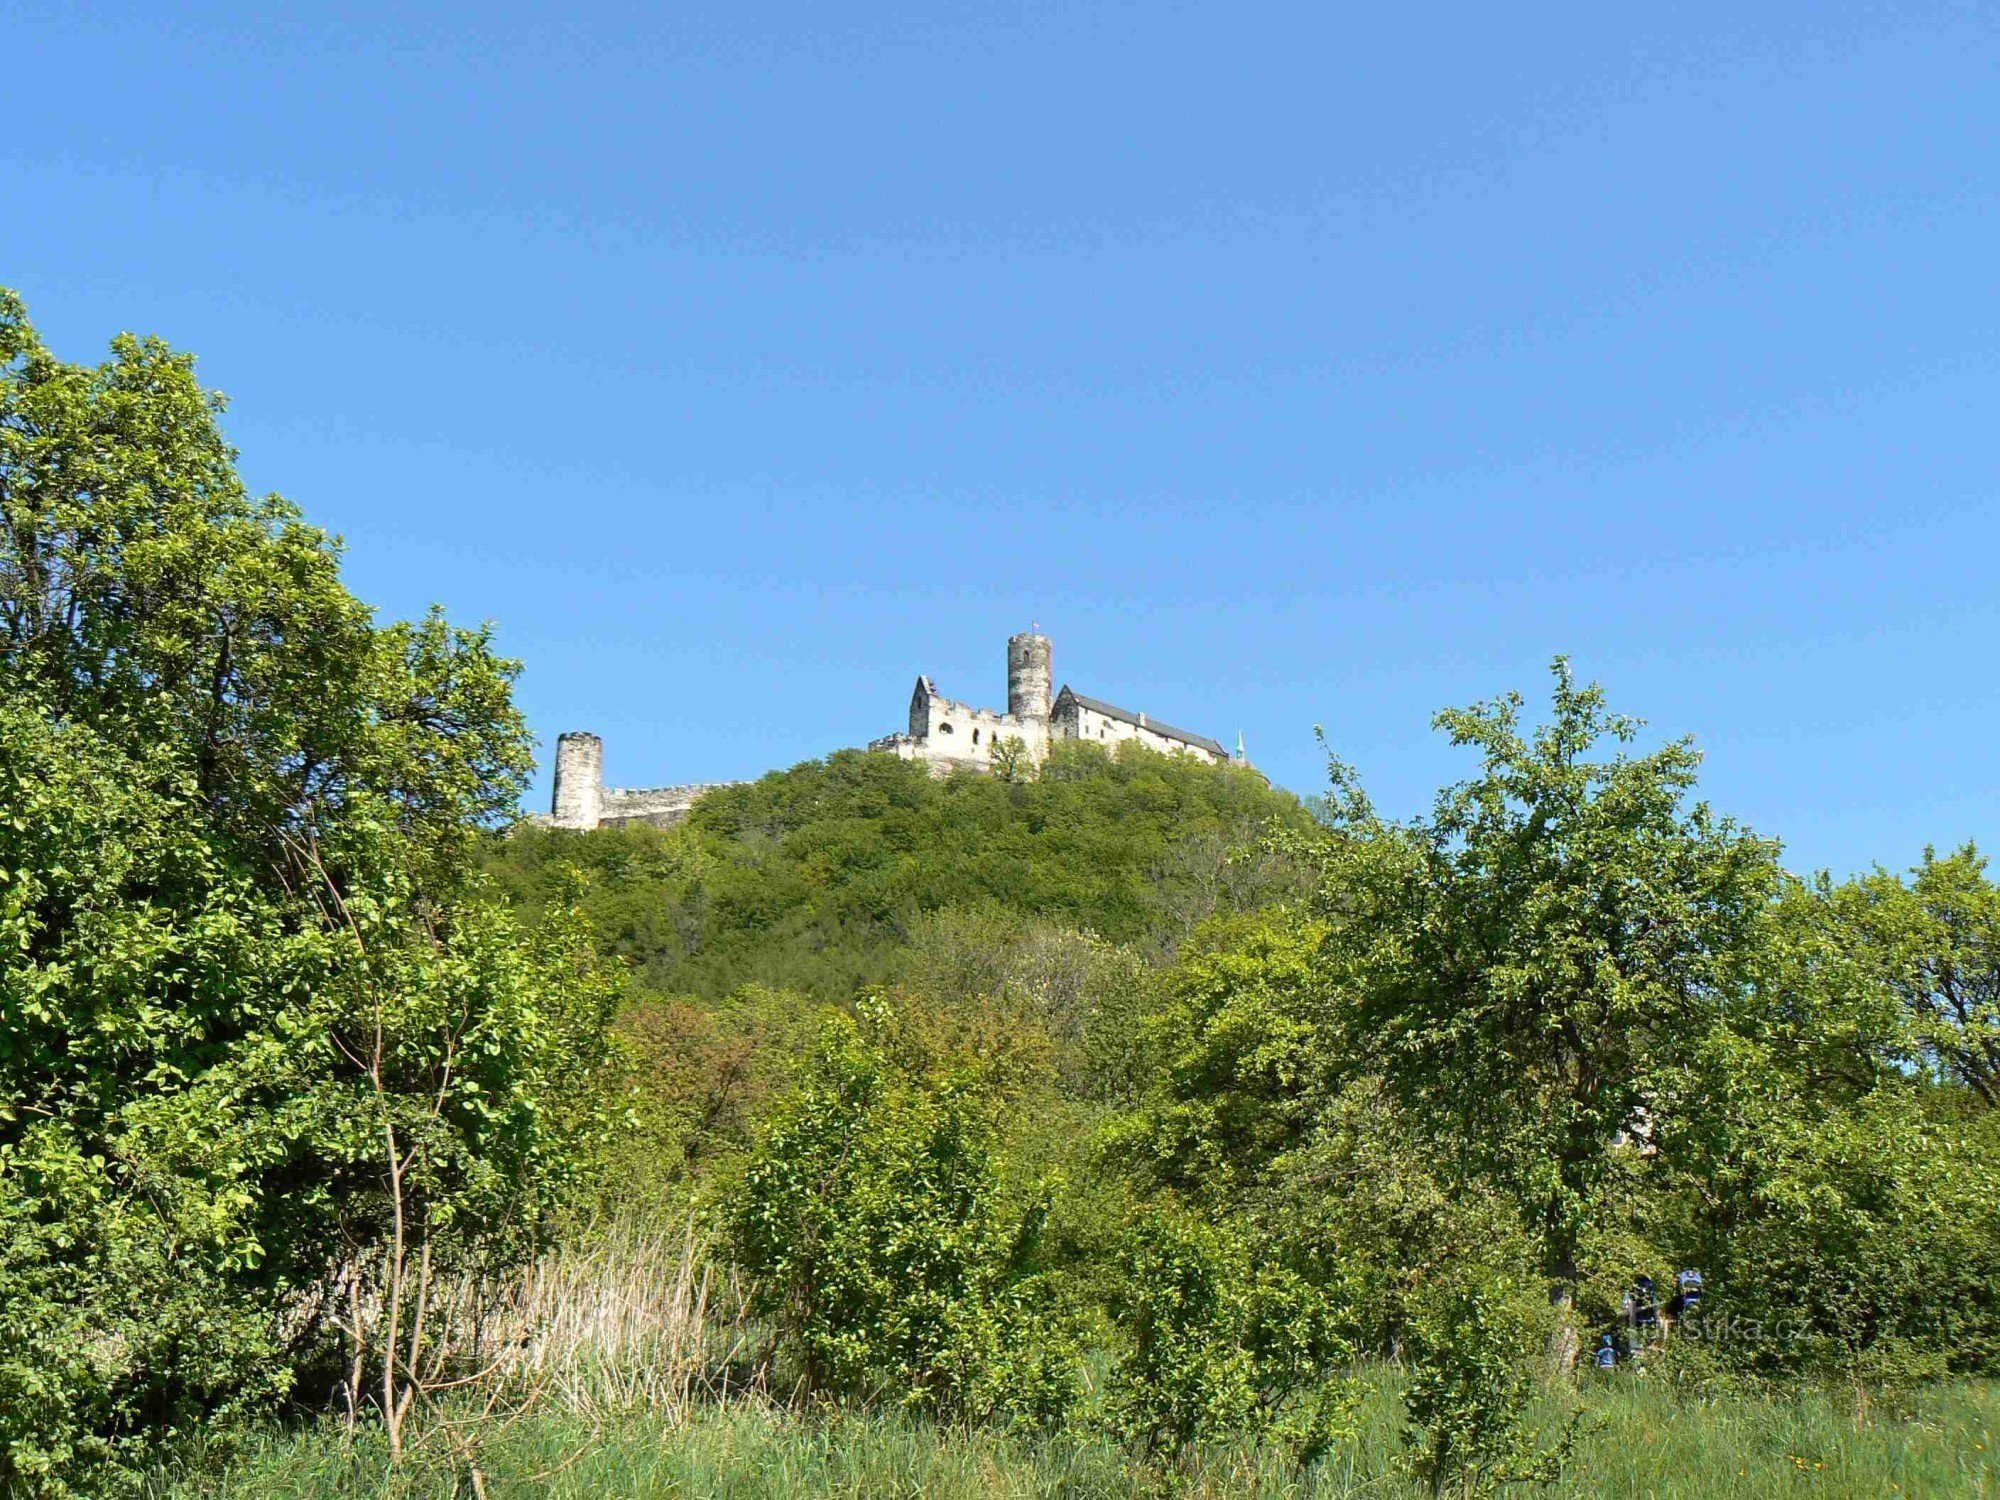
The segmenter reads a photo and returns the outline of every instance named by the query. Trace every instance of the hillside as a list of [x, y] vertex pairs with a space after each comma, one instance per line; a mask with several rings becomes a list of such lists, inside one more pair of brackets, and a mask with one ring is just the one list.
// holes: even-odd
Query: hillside
[[716, 1000], [750, 982], [838, 1000], [891, 977], [899, 948], [919, 919], [943, 912], [979, 913], [1054, 924], [1159, 956], [1217, 911], [1258, 906], [1294, 889], [1287, 865], [1257, 849], [1265, 834], [1310, 824], [1306, 806], [1246, 768], [1209, 766], [1127, 745], [1116, 755], [1078, 743], [1059, 747], [1037, 778], [1012, 781], [969, 772], [936, 779], [921, 764], [850, 750], [711, 793], [680, 827], [604, 829], [581, 835], [525, 826], [490, 851], [489, 868], [507, 898], [533, 911], [552, 900], [574, 865], [587, 876], [583, 903], [603, 946], [631, 963], [646, 988]]

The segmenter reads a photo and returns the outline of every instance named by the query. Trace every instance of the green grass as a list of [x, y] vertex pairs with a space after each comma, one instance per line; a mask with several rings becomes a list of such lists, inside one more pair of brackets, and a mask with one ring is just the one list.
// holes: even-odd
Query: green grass
[[[1419, 1493], [1392, 1470], [1397, 1424], [1393, 1394], [1378, 1389], [1358, 1440], [1302, 1477], [1273, 1452], [1231, 1447], [1207, 1452], [1192, 1473], [1175, 1478], [1146, 1472], [1101, 1437], [1069, 1435], [1037, 1442], [996, 1433], [947, 1434], [919, 1422], [879, 1415], [807, 1419], [750, 1404], [701, 1408], [682, 1424], [634, 1416], [598, 1426], [551, 1414], [471, 1428], [488, 1500], [581, 1500], [615, 1496], [755, 1500], [832, 1496], [957, 1500], [991, 1497], [1106, 1497], [1167, 1493], [1206, 1497], [1370, 1497], [1397, 1500]], [[1857, 1428], [1851, 1399], [1815, 1394], [1700, 1401], [1632, 1381], [1588, 1391], [1593, 1426], [1563, 1482], [1535, 1493], [1554, 1497], [1627, 1496], [1655, 1500], [1696, 1500], [1700, 1497], [2000, 1497], [2000, 1388], [1982, 1383], [1921, 1392], [1902, 1416], [1873, 1416]], [[467, 1466], [434, 1438], [415, 1458], [391, 1467], [374, 1434], [346, 1445], [336, 1428], [264, 1434], [222, 1472], [160, 1479], [153, 1492], [161, 1500], [444, 1500], [475, 1495]]]

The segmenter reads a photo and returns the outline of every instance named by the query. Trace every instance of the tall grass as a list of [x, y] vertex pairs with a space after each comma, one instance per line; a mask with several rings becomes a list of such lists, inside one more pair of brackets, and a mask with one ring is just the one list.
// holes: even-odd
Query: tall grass
[[[1234, 1445], [1211, 1448], [1183, 1475], [1147, 1470], [1100, 1436], [1077, 1432], [1036, 1440], [988, 1431], [953, 1433], [891, 1414], [808, 1418], [751, 1398], [695, 1408], [680, 1422], [636, 1415], [597, 1424], [552, 1410], [499, 1431], [480, 1453], [486, 1500], [587, 1500], [625, 1496], [683, 1500], [803, 1500], [807, 1497], [932, 1497], [936, 1500], [1099, 1500], [1164, 1493], [1208, 1500], [1416, 1500], [1422, 1493], [1394, 1470], [1398, 1426], [1393, 1381], [1386, 1380], [1368, 1407], [1361, 1437], [1303, 1475], [1270, 1450]], [[1647, 1500], [1857, 1500], [1861, 1497], [2000, 1497], [2000, 1472], [1992, 1453], [2000, 1430], [2000, 1397], [1991, 1386], [1939, 1387], [1921, 1396], [1912, 1415], [1857, 1425], [1843, 1396], [1744, 1397], [1710, 1405], [1637, 1382], [1588, 1394], [1596, 1423], [1561, 1484], [1533, 1493], [1561, 1500], [1607, 1495]], [[373, 1440], [344, 1445], [333, 1431], [270, 1436], [224, 1476], [163, 1488], [175, 1500], [275, 1500], [476, 1500], [470, 1473], [441, 1452], [393, 1470]]]
[[472, 1343], [485, 1380], [500, 1393], [502, 1405], [536, 1404], [590, 1420], [640, 1410], [676, 1421], [697, 1393], [726, 1395], [729, 1375], [744, 1351], [747, 1335], [732, 1294], [717, 1300], [717, 1276], [701, 1236], [691, 1227], [619, 1224], [552, 1252], [532, 1264], [479, 1319], [478, 1326], [452, 1329], [447, 1336]]
[[[1254, 1445], [1214, 1445], [1182, 1473], [1147, 1468], [1106, 1438], [1085, 1412], [1070, 1431], [1037, 1438], [993, 1430], [951, 1431], [892, 1412], [801, 1414], [764, 1394], [733, 1288], [718, 1278], [692, 1229], [621, 1225], [546, 1256], [492, 1296], [459, 1299], [453, 1336], [479, 1348], [477, 1380], [436, 1392], [416, 1423], [417, 1440], [396, 1464], [375, 1429], [332, 1423], [263, 1433], [229, 1455], [196, 1455], [152, 1484], [155, 1500], [360, 1500], [581, 1500], [612, 1496], [777, 1500], [823, 1496], [1097, 1500], [1165, 1492], [1208, 1500], [1407, 1500], [1420, 1494], [1397, 1470], [1401, 1422], [1397, 1372], [1377, 1370], [1357, 1437], [1302, 1474], [1278, 1452]], [[1591, 1424], [1562, 1483], [1537, 1493], [1563, 1500], [1599, 1495], [1691, 1500], [1713, 1497], [2000, 1497], [2000, 1387], [1972, 1383], [1920, 1391], [1905, 1411], [1858, 1422], [1851, 1392], [1701, 1396], [1625, 1371], [1583, 1387]]]

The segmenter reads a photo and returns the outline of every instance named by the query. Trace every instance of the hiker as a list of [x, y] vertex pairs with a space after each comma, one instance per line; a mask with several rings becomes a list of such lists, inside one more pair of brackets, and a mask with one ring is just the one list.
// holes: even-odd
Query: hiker
[[1677, 1316], [1684, 1317], [1698, 1309], [1702, 1298], [1703, 1290], [1703, 1274], [1700, 1270], [1690, 1267], [1681, 1269], [1677, 1275], [1678, 1297], [1675, 1311]]
[[1607, 1333], [1602, 1336], [1601, 1344], [1595, 1355], [1595, 1366], [1602, 1371], [1615, 1369], [1619, 1356], [1612, 1334]]

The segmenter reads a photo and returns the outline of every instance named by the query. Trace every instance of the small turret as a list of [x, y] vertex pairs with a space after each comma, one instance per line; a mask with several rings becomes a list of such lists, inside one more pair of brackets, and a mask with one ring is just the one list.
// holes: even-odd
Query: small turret
[[1049, 638], [1032, 630], [1009, 637], [1007, 645], [1008, 682], [1008, 714], [1024, 721], [1045, 721], [1050, 717], [1052, 698], [1052, 644]]
[[597, 734], [586, 732], [567, 732], [558, 737], [555, 761], [551, 821], [555, 827], [579, 830], [596, 829], [601, 819], [603, 741]]

